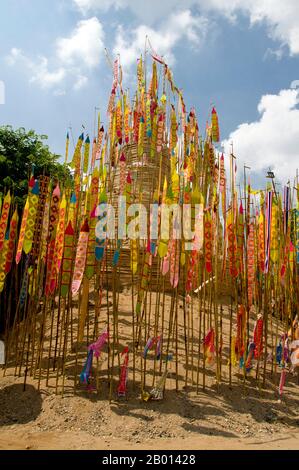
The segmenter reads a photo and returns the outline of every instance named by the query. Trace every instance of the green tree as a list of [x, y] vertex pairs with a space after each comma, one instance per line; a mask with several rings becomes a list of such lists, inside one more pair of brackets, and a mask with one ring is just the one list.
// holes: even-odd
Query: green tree
[[14, 194], [19, 205], [23, 205], [28, 192], [28, 183], [32, 170], [34, 170], [34, 176], [37, 177], [42, 174], [53, 177], [65, 182], [67, 184], [71, 184], [71, 176], [69, 168], [58, 161], [60, 156], [52, 153], [49, 148], [45, 143], [47, 136], [36, 134], [34, 130], [27, 131], [23, 128], [15, 130], [10, 126], [0, 127], [0, 192], [3, 193], [10, 189]]

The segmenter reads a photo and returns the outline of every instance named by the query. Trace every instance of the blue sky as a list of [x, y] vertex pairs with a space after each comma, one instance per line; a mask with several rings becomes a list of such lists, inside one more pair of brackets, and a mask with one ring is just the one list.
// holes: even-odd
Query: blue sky
[[124, 83], [130, 84], [138, 54], [143, 51], [146, 33], [158, 54], [165, 56], [173, 71], [176, 84], [183, 89], [187, 107], [195, 105], [202, 130], [213, 102], [216, 106], [220, 118], [221, 134], [226, 151], [231, 138], [240, 163], [250, 164], [260, 176], [270, 165], [283, 180], [292, 177], [299, 164], [299, 124], [298, 93], [290, 84], [299, 77], [299, 7], [296, 0], [286, 0], [280, 4], [277, 0], [184, 0], [145, 1], [139, 0], [1, 0], [0, 31], [0, 79], [6, 86], [6, 103], [0, 106], [0, 124], [10, 124], [16, 127], [33, 128], [39, 133], [48, 135], [50, 148], [57, 153], [64, 153], [66, 128], [71, 124], [75, 140], [81, 131], [81, 124], [93, 135], [94, 107], [99, 106], [104, 116], [112, 79], [111, 71], [105, 58], [104, 48], [107, 47], [112, 58], [119, 52], [124, 70]]

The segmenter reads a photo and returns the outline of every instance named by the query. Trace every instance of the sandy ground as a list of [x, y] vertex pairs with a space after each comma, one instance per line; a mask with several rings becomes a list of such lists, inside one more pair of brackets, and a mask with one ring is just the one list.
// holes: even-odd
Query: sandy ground
[[200, 392], [198, 396], [193, 392], [166, 392], [164, 403], [145, 403], [133, 398], [126, 402], [109, 402], [88, 396], [61, 397], [45, 391], [37, 392], [34, 380], [27, 385], [25, 393], [20, 379], [9, 377], [1, 380], [0, 398], [1, 416], [0, 449], [90, 449], [94, 450], [159, 449], [299, 449], [299, 424], [298, 401], [286, 395], [280, 402], [272, 391], [262, 392], [252, 389], [250, 395], [243, 393], [243, 386], [237, 386], [232, 390], [223, 385], [218, 392], [214, 386], [204, 393]]
[[[64, 396], [55, 394], [55, 373], [46, 388], [43, 369], [40, 391], [37, 387], [37, 381], [29, 376], [23, 392], [23, 377], [14, 377], [14, 368], [9, 368], [4, 377], [0, 374], [0, 449], [103, 449], [107, 450], [144, 449], [284, 449], [299, 449], [299, 388], [296, 375], [288, 374], [283, 397], [278, 396], [279, 371], [268, 370], [265, 389], [256, 380], [254, 371], [243, 384], [243, 377], [234, 371], [232, 388], [229, 387], [227, 362], [228, 346], [228, 312], [226, 308], [223, 317], [223, 331], [224, 337], [221, 382], [217, 387], [214, 369], [206, 370], [206, 390], [202, 391], [202, 369], [200, 369], [200, 380], [198, 394], [193, 380], [196, 376], [196, 358], [198, 342], [190, 345], [189, 375], [186, 388], [185, 377], [186, 366], [183, 333], [183, 324], [179, 313], [178, 336], [181, 340], [178, 351], [179, 357], [178, 371], [180, 378], [178, 385], [175, 379], [175, 362], [167, 380], [164, 401], [143, 403], [140, 398], [140, 380], [137, 375], [135, 387], [132, 378], [132, 368], [129, 372], [127, 400], [116, 400], [116, 391], [119, 369], [115, 364], [113, 401], [109, 404], [108, 395], [107, 366], [102, 362], [99, 378], [100, 389], [96, 392], [88, 392], [85, 387], [78, 388], [75, 396], [73, 392], [74, 366], [70, 356]], [[121, 352], [129, 333], [130, 296], [120, 299], [119, 330]], [[146, 379], [146, 389], [150, 390], [152, 386], [154, 361], [149, 358]], [[82, 349], [78, 367], [79, 373], [86, 356], [86, 345]], [[198, 337], [196, 326], [199, 320], [194, 313], [194, 338]], [[166, 298], [166, 306], [168, 310], [170, 300]], [[192, 348], [195, 356], [192, 362]]]
[[[20, 432], [6, 433], [0, 437], [0, 449], [13, 450], [110, 450], [128, 450], [128, 442], [116, 439], [109, 443], [100, 438], [90, 438], [89, 434], [85, 432], [67, 432], [62, 434], [46, 432], [30, 433], [28, 434], [25, 430]], [[294, 434], [282, 435], [272, 439], [260, 440], [251, 438], [243, 439], [233, 438], [229, 440], [219, 437], [195, 436], [184, 439], [156, 439], [148, 443], [138, 444], [131, 445], [129, 449], [134, 450], [220, 450], [291, 450], [298, 449], [298, 442], [299, 432]]]

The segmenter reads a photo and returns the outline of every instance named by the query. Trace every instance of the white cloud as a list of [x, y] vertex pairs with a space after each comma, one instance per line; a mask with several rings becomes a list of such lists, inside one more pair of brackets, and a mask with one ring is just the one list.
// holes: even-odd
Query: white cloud
[[228, 18], [233, 21], [237, 19], [238, 13], [242, 13], [249, 17], [251, 24], [266, 23], [268, 35], [273, 39], [277, 40], [282, 44], [288, 46], [291, 55], [299, 54], [299, 27], [298, 0], [285, 0], [281, 1], [275, 0], [189, 0], [153, 0], [146, 2], [138, 0], [73, 0], [83, 13], [90, 10], [99, 11], [111, 8], [128, 8], [145, 24], [152, 24], [182, 9], [182, 2], [186, 10], [196, 6], [204, 15], [207, 11], [213, 13], [215, 12]]
[[214, 9], [220, 13], [222, 13], [228, 17], [241, 12], [249, 16], [251, 24], [255, 24], [265, 22], [267, 26], [269, 36], [273, 39], [279, 41], [283, 44], [288, 44], [291, 55], [299, 54], [299, 27], [298, 0], [285, 0], [281, 2], [274, 0], [228, 0], [224, 3], [223, 0], [196, 0], [199, 5], [203, 4], [205, 8], [213, 10]]
[[30, 74], [30, 83], [37, 83], [41, 88], [46, 89], [50, 88], [62, 82], [66, 75], [66, 70], [62, 67], [54, 68], [53, 70], [49, 70], [48, 60], [45, 56], [40, 56], [34, 61], [25, 55], [21, 49], [12, 48], [9, 55], [6, 58], [8, 65], [13, 66], [19, 63], [23, 66], [22, 67], [28, 70]]
[[285, 54], [285, 47], [281, 46], [280, 47], [275, 49], [269, 48], [266, 51], [264, 55], [263, 59], [266, 60], [269, 58], [271, 59], [273, 57], [277, 59], [278, 61], [282, 59]]
[[57, 39], [57, 56], [63, 64], [64, 63], [71, 64], [82, 63], [90, 68], [95, 67], [99, 64], [102, 52], [104, 48], [103, 42], [104, 36], [104, 32], [101, 24], [97, 18], [94, 17], [87, 20], [80, 21], [71, 35], [67, 38], [61, 38]]
[[150, 27], [145, 25], [140, 25], [136, 28], [132, 30], [125, 30], [121, 25], [118, 29], [115, 46], [113, 52], [115, 55], [120, 54], [122, 65], [126, 68], [130, 67], [144, 51], [146, 38], [148, 36], [150, 43], [160, 56], [163, 56], [166, 62], [171, 66], [175, 61], [173, 53], [173, 49], [178, 42], [185, 38], [195, 47], [200, 46], [202, 40], [206, 35], [209, 28], [209, 22], [203, 17], [193, 16], [190, 10], [185, 10], [178, 14], [174, 13], [156, 29]]
[[299, 166], [298, 154], [299, 132], [299, 110], [297, 106], [299, 103], [299, 98], [297, 90], [293, 89], [282, 90], [276, 95], [263, 95], [257, 108], [260, 115], [260, 120], [250, 123], [244, 123], [238, 126], [236, 130], [230, 134], [229, 138], [223, 144], [227, 154], [230, 150], [230, 143], [233, 142], [234, 146], [234, 152], [241, 163], [245, 163], [257, 172], [261, 172], [266, 170], [270, 167], [277, 175], [280, 180], [285, 181], [294, 177]]
[[83, 14], [87, 13], [90, 10], [103, 10], [103, 11], [107, 10], [112, 6], [117, 9], [120, 8], [127, 6], [127, 4], [126, 0], [73, 0], [76, 5]]
[[45, 57], [41, 57], [38, 62], [29, 64], [32, 71], [32, 76], [30, 80], [32, 83], [37, 82], [41, 88], [50, 88], [62, 82], [66, 75], [66, 71], [64, 67], [60, 67], [52, 71], [49, 71], [48, 64], [48, 59]]
[[23, 55], [22, 52], [22, 50], [17, 48], [12, 48], [9, 54], [9, 55], [6, 56], [6, 61], [8, 65], [13, 66], [17, 63], [17, 61], [21, 59]]
[[41, 89], [53, 89], [54, 96], [60, 96], [65, 93], [62, 89], [57, 87], [68, 82], [72, 82], [72, 88], [77, 91], [87, 84], [88, 78], [84, 73], [85, 70], [94, 68], [99, 65], [104, 48], [103, 44], [104, 34], [102, 26], [98, 19], [94, 17], [87, 20], [78, 22], [74, 30], [69, 37], [61, 38], [57, 38], [55, 53], [50, 59], [44, 56], [39, 56], [36, 58], [32, 58], [27, 55], [20, 49], [16, 48], [12, 48], [6, 59], [7, 64], [11, 66], [21, 65], [23, 70], [27, 71], [29, 75], [29, 83], [36, 83]]
[[64, 96], [66, 95], [66, 91], [62, 89], [56, 89], [53, 93], [54, 96], [59, 97]]
[[84, 87], [87, 83], [88, 82], [88, 78], [87, 77], [83, 75], [79, 75], [73, 87], [73, 89], [77, 91]]

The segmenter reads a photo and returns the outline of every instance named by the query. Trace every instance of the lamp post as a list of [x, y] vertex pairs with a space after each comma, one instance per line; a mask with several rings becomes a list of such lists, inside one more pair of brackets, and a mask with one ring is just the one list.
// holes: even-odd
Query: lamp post
[[274, 183], [275, 176], [274, 172], [270, 169], [269, 170], [267, 173], [266, 178], [271, 179], [273, 188], [275, 195], [276, 199], [278, 199], [278, 196], [276, 191], [275, 182]]

